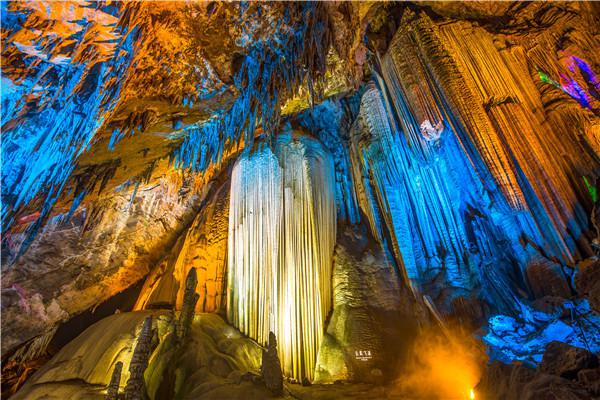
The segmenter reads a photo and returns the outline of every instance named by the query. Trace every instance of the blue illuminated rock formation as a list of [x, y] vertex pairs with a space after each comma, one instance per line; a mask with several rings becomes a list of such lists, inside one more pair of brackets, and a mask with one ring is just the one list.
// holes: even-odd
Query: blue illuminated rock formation
[[[520, 234], [525, 233], [529, 236], [539, 237], [528, 214], [511, 210], [497, 189], [493, 192], [487, 190], [492, 184], [485, 185], [470, 166], [469, 161], [452, 131], [442, 126], [434, 139], [428, 140], [418, 135], [412, 145], [387, 112], [389, 108], [377, 87], [371, 84], [363, 95], [359, 117], [352, 131], [351, 143], [355, 180], [361, 188], [361, 205], [380, 238], [384, 238], [388, 228], [395, 254], [399, 257], [408, 278], [418, 287], [434, 284], [434, 297], [441, 296], [447, 303], [456, 295], [469, 293], [472, 289], [481, 285], [502, 285], [498, 278], [489, 275], [486, 265], [493, 264], [499, 269], [504, 268], [508, 271], [512, 263], [524, 267], [529, 255], [519, 242]], [[409, 113], [401, 115], [404, 124], [411, 124], [415, 132], [420, 132]], [[493, 288], [484, 292], [493, 304], [507, 293], [497, 294], [501, 297], [495, 300]], [[453, 294], [441, 292], [453, 290]]]
[[[12, 45], [3, 50], [3, 58], [12, 52], [23, 52], [22, 64], [3, 65], [3, 74], [13, 69], [22, 69], [26, 71], [18, 84], [2, 76], [2, 120], [3, 134], [2, 157], [2, 229], [3, 233], [12, 223], [15, 212], [41, 194], [44, 201], [40, 209], [41, 216], [29, 230], [35, 231], [42, 223], [64, 188], [68, 178], [73, 171], [78, 157], [87, 150], [93, 137], [119, 101], [122, 82], [120, 78], [129, 67], [133, 56], [133, 46], [136, 36], [136, 28], [129, 29], [116, 26], [121, 13], [116, 7], [108, 6], [94, 12], [90, 10], [77, 21], [67, 21], [69, 9], [55, 10], [54, 23], [60, 33], [61, 24], [67, 25], [62, 29], [73, 30], [66, 33], [66, 38], [54, 39], [52, 34], [40, 32], [32, 39], [18, 35], [12, 39]], [[107, 47], [108, 55], [85, 56], [86, 47], [101, 39], [102, 32], [94, 29], [102, 19], [110, 20]], [[11, 11], [7, 2], [2, 2], [2, 29], [13, 30], [17, 35], [25, 14]], [[54, 49], [74, 45], [77, 49], [70, 57], [55, 55]], [[73, 207], [77, 207], [83, 193], [71, 193], [75, 200]], [[29, 39], [32, 43], [20, 43], [20, 39]]]
[[[110, 118], [125, 96], [121, 90], [135, 79], [135, 68], [147, 61], [145, 52], [152, 53], [152, 11], [142, 4], [129, 8], [116, 4], [97, 8], [91, 3], [57, 5], [44, 10], [32, 4], [33, 10], [2, 2], [3, 25], [9, 33], [10, 45], [2, 52], [12, 63], [3, 67], [2, 114], [4, 141], [2, 148], [2, 230], [6, 231], [20, 211], [35, 199], [42, 202], [38, 219], [29, 228], [31, 240], [60, 197], [71, 197], [76, 209], [86, 192], [63, 193], [64, 189], [77, 190], [66, 185], [80, 155], [87, 150], [100, 128], [106, 128]], [[213, 111], [210, 117], [171, 137], [175, 149], [171, 156], [176, 167], [203, 172], [210, 166], [220, 162], [225, 149], [232, 150], [244, 143], [251, 147], [257, 125], [268, 135], [279, 125], [280, 105], [286, 95], [293, 94], [302, 83], [307, 84], [311, 90], [318, 77], [324, 73], [326, 49], [328, 43], [323, 4], [306, 2], [289, 6], [240, 4], [238, 11], [242, 22], [238, 43], [248, 53], [242, 56], [237, 71], [233, 71], [231, 92], [237, 93], [233, 104]], [[190, 96], [176, 95], [186, 109], [193, 107], [194, 99], [207, 100], [226, 89], [214, 76], [213, 69], [205, 59], [205, 65], [195, 66], [194, 70], [206, 70], [196, 88], [198, 92]], [[130, 112], [123, 125], [112, 128], [108, 146], [111, 150], [123, 138], [145, 129], [152, 113]], [[28, 33], [27, 16], [48, 11], [35, 22], [48, 19], [56, 31], [47, 32], [31, 29], [33, 40]], [[261, 37], [254, 31], [263, 28], [261, 24], [250, 23], [268, 12], [281, 13], [277, 17], [265, 22], [269, 34]], [[7, 73], [20, 78], [20, 83], [4, 77]], [[137, 24], [143, 24], [146, 30], [140, 37]], [[18, 42], [23, 36], [31, 43], [26, 45]], [[72, 21], [73, 15], [81, 16], [80, 20]], [[166, 4], [164, 12], [171, 12]]]

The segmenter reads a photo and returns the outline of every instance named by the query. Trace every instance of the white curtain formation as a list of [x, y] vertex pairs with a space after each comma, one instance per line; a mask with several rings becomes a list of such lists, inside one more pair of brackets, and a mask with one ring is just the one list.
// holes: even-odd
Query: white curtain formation
[[264, 145], [239, 159], [234, 167], [231, 182], [228, 246], [228, 275], [227, 308], [229, 321], [243, 332], [263, 344], [267, 343], [269, 330], [277, 335], [279, 353], [284, 374], [299, 381], [313, 379], [317, 353], [325, 327], [324, 322], [331, 308], [332, 290], [331, 286], [332, 258], [336, 235], [336, 214], [333, 163], [331, 157], [318, 141], [307, 136], [288, 133], [277, 136], [271, 149]]

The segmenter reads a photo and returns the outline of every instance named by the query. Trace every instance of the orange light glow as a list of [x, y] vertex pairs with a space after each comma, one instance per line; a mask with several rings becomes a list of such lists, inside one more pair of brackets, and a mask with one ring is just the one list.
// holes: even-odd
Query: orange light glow
[[481, 343], [463, 332], [456, 331], [449, 331], [445, 334], [435, 331], [427, 331], [420, 334], [406, 365], [405, 372], [400, 376], [395, 390], [400, 394], [409, 394], [415, 398], [460, 399], [475, 399], [474, 388], [480, 379], [481, 371], [486, 359], [484, 348]]

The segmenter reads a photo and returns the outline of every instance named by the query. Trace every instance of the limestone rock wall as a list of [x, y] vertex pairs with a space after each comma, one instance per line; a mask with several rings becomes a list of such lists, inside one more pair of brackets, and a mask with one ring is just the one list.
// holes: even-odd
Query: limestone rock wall
[[178, 242], [171, 250], [170, 254], [156, 266], [147, 278], [136, 305], [135, 309], [165, 308], [181, 310], [185, 285], [185, 280], [190, 269], [195, 267], [198, 277], [198, 284], [196, 288], [199, 298], [196, 307], [196, 312], [214, 312], [224, 309], [227, 248], [227, 240], [229, 209], [229, 188], [230, 184], [228, 179], [221, 179], [207, 197], [200, 211], [185, 234], [181, 236]]
[[[166, 255], [181, 233], [192, 221], [197, 209], [199, 198], [198, 194], [190, 191], [182, 196], [164, 179], [160, 185], [140, 188], [137, 192], [117, 193], [99, 200], [90, 207], [79, 210], [67, 223], [59, 223], [61, 216], [35, 239], [27, 253], [12, 263], [3, 263], [2, 296], [3, 330], [2, 353], [34, 337], [45, 333], [70, 317], [89, 309], [131, 286], [146, 276], [156, 263]], [[12, 234], [7, 240], [4, 256], [10, 249], [15, 255], [19, 247], [19, 234]], [[11, 239], [17, 244], [10, 248]]]

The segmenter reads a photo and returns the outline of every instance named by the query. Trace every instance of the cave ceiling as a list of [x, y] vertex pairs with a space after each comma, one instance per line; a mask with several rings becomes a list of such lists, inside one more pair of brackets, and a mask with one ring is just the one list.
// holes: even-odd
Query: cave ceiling
[[[163, 166], [154, 175], [164, 175], [167, 160], [185, 134], [173, 134], [187, 126], [201, 123], [228, 109], [239, 94], [239, 89], [234, 82], [234, 76], [251, 48], [270, 42], [276, 34], [283, 36], [278, 46], [285, 46], [295, 21], [284, 22], [297, 17], [283, 16], [288, 8], [282, 3], [247, 4], [211, 2], [110, 2], [25, 2], [3, 3], [3, 14], [7, 19], [1, 35], [7, 44], [2, 53], [5, 90], [15, 85], [28, 91], [15, 93], [11, 100], [17, 102], [18, 111], [3, 116], [4, 131], [45, 110], [63, 106], [72, 98], [89, 96], [98, 84], [99, 68], [105, 68], [100, 91], [98, 117], [104, 121], [86, 139], [89, 143], [73, 157], [76, 164], [67, 187], [76, 185], [72, 178], [114, 168], [114, 175], [105, 186], [112, 189], [132, 178], [142, 175], [150, 166]], [[350, 90], [362, 70], [359, 64], [354, 68], [359, 73], [339, 67], [343, 60], [354, 60], [354, 54], [360, 43], [360, 30], [354, 31], [369, 5], [324, 5], [325, 22], [337, 27], [334, 40], [338, 45], [327, 61], [328, 87], [323, 91], [330, 95]], [[298, 110], [307, 107], [307, 88], [289, 96], [288, 110]], [[62, 189], [56, 210], [68, 209], [72, 199]], [[76, 68], [80, 75], [75, 80], [60, 79], [61, 74]], [[32, 201], [37, 204], [44, 201], [45, 193], [33, 193]], [[284, 90], [284, 84], [274, 83], [272, 91]], [[120, 141], [113, 145], [116, 130], [123, 132], [119, 137]], [[26, 204], [18, 214], [28, 214]], [[282, 93], [282, 107], [286, 95]]]
[[[49, 109], [75, 107], [95, 91], [95, 105], [83, 112], [96, 112], [101, 123], [89, 127], [88, 132], [68, 139], [74, 149], [59, 160], [41, 154], [39, 164], [64, 162], [70, 173], [51, 177], [39, 175], [38, 181], [10, 194], [3, 220], [5, 226], [44, 207], [54, 214], [67, 212], [77, 194], [77, 185], [83, 176], [92, 183], [84, 202], [93, 200], [101, 192], [154, 176], [164, 176], [169, 168], [169, 160], [186, 135], [184, 127], [199, 125], [231, 108], [241, 89], [234, 79], [250, 49], [273, 43], [284, 47], [300, 15], [289, 16], [290, 7], [280, 3], [176, 2], [2, 2], [4, 24], [1, 37], [6, 44], [2, 50], [4, 92], [13, 91], [8, 101], [13, 104], [3, 116], [3, 130], [7, 131], [31, 117]], [[326, 59], [323, 66], [306, 65], [302, 68], [321, 69], [317, 99], [355, 90], [368, 72], [367, 59], [373, 59], [385, 52], [405, 9], [418, 9], [438, 20], [467, 20], [503, 37], [506, 41], [529, 46], [559, 19], [564, 26], [555, 30], [564, 37], [561, 52], [568, 52], [569, 44], [586, 39], [572, 29], [567, 21], [584, 18], [597, 25], [597, 12], [586, 12], [598, 7], [592, 3], [565, 2], [552, 4], [508, 2], [422, 2], [414, 3], [340, 2], [320, 5], [319, 23], [329, 27], [319, 56]], [[285, 114], [301, 111], [312, 103], [307, 79], [296, 86], [281, 80], [270, 85], [269, 91], [278, 93], [277, 106]], [[51, 152], [50, 147], [35, 143], [35, 136], [25, 149], [36, 153]], [[65, 71], [77, 76], [64, 79]], [[57, 197], [49, 205], [47, 197]], [[18, 170], [6, 174], [19, 175]]]

